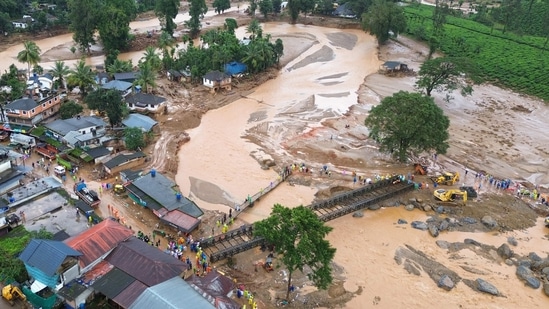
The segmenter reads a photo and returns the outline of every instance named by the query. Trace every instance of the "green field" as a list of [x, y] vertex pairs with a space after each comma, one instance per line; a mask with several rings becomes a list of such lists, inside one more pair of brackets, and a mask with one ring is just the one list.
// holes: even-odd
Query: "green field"
[[[440, 42], [440, 48], [442, 52], [451, 57], [467, 57], [472, 61], [477, 71], [474, 73], [483, 80], [520, 92], [536, 96], [549, 102], [549, 85], [548, 78], [549, 74], [547, 70], [549, 66], [549, 48], [544, 50], [545, 38], [529, 36], [520, 36], [508, 32], [504, 34], [500, 31], [468, 19], [448, 16], [444, 28], [444, 35]], [[430, 37], [433, 29], [431, 17], [434, 8], [430, 6], [407, 6], [405, 10], [408, 26], [407, 33], [427, 41]]]

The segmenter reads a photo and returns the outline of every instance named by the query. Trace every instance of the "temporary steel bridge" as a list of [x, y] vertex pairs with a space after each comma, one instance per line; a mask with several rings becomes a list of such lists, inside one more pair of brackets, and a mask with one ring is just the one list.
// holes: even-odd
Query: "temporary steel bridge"
[[[393, 178], [379, 181], [348, 192], [343, 193], [322, 201], [307, 206], [324, 222], [332, 220], [353, 212], [357, 211], [408, 191], [412, 191], [414, 187], [413, 183], [400, 182], [397, 175]], [[253, 236], [253, 225], [244, 225], [237, 229], [231, 230], [224, 234], [214, 236], [201, 241], [200, 246], [209, 257], [211, 262], [215, 262], [230, 257], [234, 255], [265, 244], [265, 238]]]

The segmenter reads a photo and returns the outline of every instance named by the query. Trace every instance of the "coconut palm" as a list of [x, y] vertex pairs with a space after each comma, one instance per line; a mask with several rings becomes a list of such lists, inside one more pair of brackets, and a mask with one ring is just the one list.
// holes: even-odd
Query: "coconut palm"
[[88, 90], [95, 84], [95, 75], [92, 70], [91, 66], [86, 65], [84, 59], [82, 59], [75, 64], [75, 68], [72, 70], [70, 70], [70, 74], [67, 79], [68, 85], [71, 87], [78, 87], [80, 91], [82, 96], [86, 95]]
[[116, 59], [114, 62], [107, 67], [107, 71], [111, 76], [117, 73], [129, 72], [133, 70], [133, 65], [131, 60], [125, 61], [121, 61], [123, 60]]
[[134, 85], [140, 85], [145, 93], [148, 93], [149, 85], [153, 90], [156, 86], [156, 75], [150, 63], [146, 62], [144, 62], [139, 66], [140, 70], [140, 71], [137, 78], [134, 83]]
[[62, 61], [58, 60], [59, 61], [55, 61], [54, 65], [51, 69], [51, 73], [54, 79], [58, 81], [59, 86], [63, 87], [66, 90], [67, 86], [66, 78], [70, 73], [71, 72], [68, 66]]
[[142, 63], [149, 63], [151, 67], [152, 70], [156, 72], [162, 67], [162, 61], [160, 57], [156, 52], [156, 51], [155, 47], [151, 46], [149, 46], [145, 49], [143, 57], [139, 60], [141, 66]]
[[260, 24], [258, 20], [257, 19], [253, 19], [248, 25], [246, 29], [246, 32], [251, 34], [250, 37], [251, 40], [254, 40], [262, 37], [262, 29]]
[[27, 72], [30, 78], [31, 67], [37, 65], [41, 60], [40, 56], [41, 52], [40, 48], [37, 46], [35, 42], [31, 41], [27, 41], [23, 43], [24, 49], [18, 53], [17, 58], [19, 62], [27, 64], [28, 68]]

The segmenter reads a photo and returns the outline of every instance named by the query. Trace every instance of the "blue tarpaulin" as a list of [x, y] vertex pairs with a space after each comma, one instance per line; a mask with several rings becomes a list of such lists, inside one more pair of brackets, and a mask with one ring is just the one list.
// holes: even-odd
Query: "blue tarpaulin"
[[245, 64], [235, 61], [233, 61], [228, 63], [224, 65], [225, 73], [232, 76], [235, 75], [243, 73], [247, 71], [247, 67]]

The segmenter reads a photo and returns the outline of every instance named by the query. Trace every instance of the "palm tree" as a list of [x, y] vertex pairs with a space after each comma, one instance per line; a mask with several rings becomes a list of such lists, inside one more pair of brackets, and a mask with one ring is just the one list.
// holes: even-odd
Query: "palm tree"
[[87, 92], [95, 83], [95, 75], [92, 70], [91, 66], [86, 65], [85, 61], [86, 60], [82, 59], [75, 64], [75, 69], [70, 71], [70, 74], [67, 79], [68, 85], [74, 87], [78, 87], [83, 97], [87, 94]]
[[27, 73], [30, 79], [31, 66], [37, 65], [40, 60], [41, 60], [40, 55], [41, 51], [39, 47], [37, 46], [35, 42], [31, 41], [27, 41], [23, 43], [23, 45], [24, 49], [18, 53], [17, 58], [18, 61], [22, 63], [27, 63], [28, 67]]
[[51, 73], [54, 79], [58, 81], [59, 86], [64, 88], [65, 90], [67, 87], [66, 76], [68, 76], [70, 72], [70, 70], [68, 66], [62, 61], [58, 60], [59, 61], [55, 61], [54, 65], [51, 69]]
[[261, 38], [262, 34], [262, 29], [257, 19], [253, 19], [247, 27], [246, 30], [246, 32], [251, 34], [250, 37], [251, 40], [254, 40], [258, 38]]
[[129, 72], [133, 70], [133, 65], [131, 60], [127, 61], [123, 61], [118, 59], [116, 59], [112, 64], [107, 67], [107, 71], [110, 75], [114, 75], [116, 73]]
[[137, 78], [134, 83], [134, 85], [139, 85], [144, 88], [143, 89], [145, 93], [148, 93], [148, 89], [150, 85], [151, 86], [153, 90], [156, 86], [156, 75], [153, 69], [152, 68], [150, 63], [146, 62], [145, 62], [140, 65], [140, 71]]
[[143, 57], [139, 60], [140, 64], [145, 63], [149, 63], [151, 67], [152, 70], [156, 72], [162, 67], [162, 61], [160, 57], [156, 52], [156, 51], [155, 47], [151, 46], [149, 46], [145, 49]]

